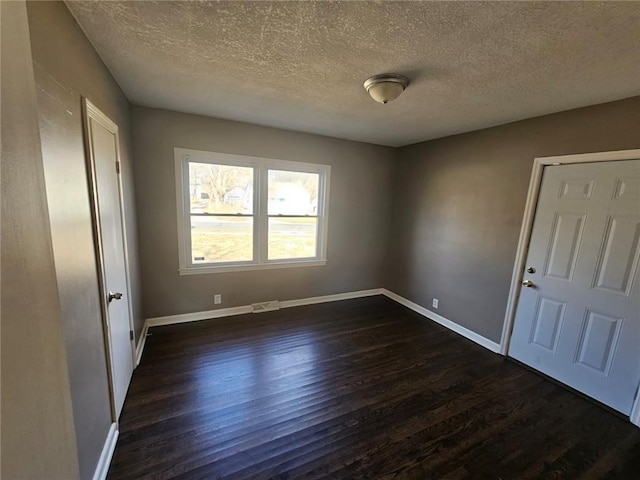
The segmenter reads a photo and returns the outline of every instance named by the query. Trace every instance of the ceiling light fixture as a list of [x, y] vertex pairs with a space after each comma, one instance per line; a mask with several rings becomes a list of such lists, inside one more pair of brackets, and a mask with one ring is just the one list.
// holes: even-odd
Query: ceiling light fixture
[[372, 76], [365, 81], [363, 85], [365, 89], [374, 100], [380, 103], [386, 104], [395, 99], [406, 89], [410, 82], [407, 77], [393, 73], [385, 73]]

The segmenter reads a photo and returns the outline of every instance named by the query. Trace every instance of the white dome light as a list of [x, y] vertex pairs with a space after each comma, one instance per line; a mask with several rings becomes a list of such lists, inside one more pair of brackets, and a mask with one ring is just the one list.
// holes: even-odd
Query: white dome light
[[386, 73], [373, 76], [366, 80], [363, 85], [365, 89], [375, 101], [385, 104], [397, 98], [406, 88], [409, 84], [409, 79], [401, 75], [390, 73]]

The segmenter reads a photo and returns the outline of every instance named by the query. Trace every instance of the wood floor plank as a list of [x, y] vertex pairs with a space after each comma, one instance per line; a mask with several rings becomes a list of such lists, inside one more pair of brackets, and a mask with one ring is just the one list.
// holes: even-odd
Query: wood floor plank
[[457, 335], [386, 298], [378, 296], [150, 329], [142, 361], [134, 374], [120, 422], [120, 433], [108, 479], [172, 478], [191, 479], [305, 479], [550, 478], [636, 478], [640, 464], [640, 429], [564, 388]]

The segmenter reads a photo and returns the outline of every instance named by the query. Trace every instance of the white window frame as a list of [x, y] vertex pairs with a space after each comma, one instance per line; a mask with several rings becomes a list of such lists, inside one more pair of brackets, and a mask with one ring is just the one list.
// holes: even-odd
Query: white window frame
[[[178, 243], [179, 253], [179, 275], [215, 273], [326, 265], [327, 257], [329, 187], [331, 167], [326, 165], [204, 151], [175, 147], [174, 151], [176, 187]], [[253, 231], [253, 260], [249, 261], [207, 263], [193, 263], [191, 252], [191, 234], [188, 163], [192, 162], [249, 167], [254, 168], [254, 184], [253, 207], [254, 226]], [[319, 174], [319, 180], [317, 214], [317, 218], [316, 247], [317, 255], [313, 257], [269, 260], [267, 256], [268, 238], [268, 170], [283, 170]]]

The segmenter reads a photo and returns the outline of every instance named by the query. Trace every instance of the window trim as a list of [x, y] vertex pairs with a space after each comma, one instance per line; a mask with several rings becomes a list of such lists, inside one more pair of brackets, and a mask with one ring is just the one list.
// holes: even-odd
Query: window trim
[[[232, 272], [326, 265], [327, 261], [328, 227], [329, 219], [328, 210], [331, 166], [328, 165], [222, 153], [174, 147], [175, 168], [179, 270], [180, 275]], [[254, 168], [253, 222], [253, 260], [247, 261], [193, 264], [191, 253], [190, 228], [190, 216], [189, 185], [188, 165], [189, 161], [248, 167]], [[309, 218], [317, 218], [316, 246], [318, 255], [312, 257], [269, 260], [267, 256], [268, 240], [268, 170], [284, 170], [319, 174], [317, 216]]]

